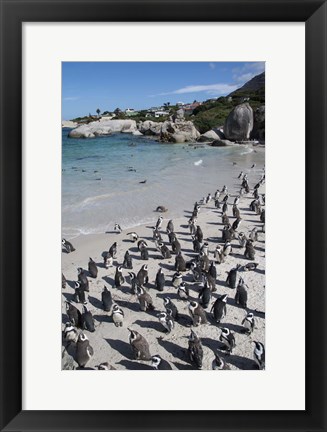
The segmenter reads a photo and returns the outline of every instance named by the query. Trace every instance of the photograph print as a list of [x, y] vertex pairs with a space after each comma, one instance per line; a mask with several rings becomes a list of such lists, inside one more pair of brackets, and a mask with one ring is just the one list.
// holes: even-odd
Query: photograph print
[[62, 337], [61, 358], [62, 370], [242, 370], [265, 371], [265, 62], [223, 62], [62, 62], [62, 217], [61, 234], [62, 278], [61, 327]]

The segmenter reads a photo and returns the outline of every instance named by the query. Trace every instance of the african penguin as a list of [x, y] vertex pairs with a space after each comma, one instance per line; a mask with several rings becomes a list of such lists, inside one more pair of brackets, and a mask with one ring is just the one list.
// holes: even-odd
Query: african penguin
[[130, 328], [128, 328], [128, 329], [130, 333], [129, 340], [134, 356], [136, 360], [151, 360], [151, 356], [148, 343], [144, 337], [141, 334], [134, 330]]

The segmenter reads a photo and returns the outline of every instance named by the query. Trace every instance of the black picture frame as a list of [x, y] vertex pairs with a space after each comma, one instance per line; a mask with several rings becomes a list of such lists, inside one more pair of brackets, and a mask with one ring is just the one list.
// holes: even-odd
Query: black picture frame
[[[302, 431], [327, 431], [326, 412], [326, 366], [327, 328], [326, 311], [326, 172], [326, 46], [327, 14], [326, 0], [213, 0], [143, 1], [37, 0], [0, 0], [1, 27], [1, 150], [0, 161], [1, 201], [0, 222], [1, 226], [0, 271], [1, 282], [0, 299], [1, 304], [0, 375], [1, 392], [0, 411], [0, 431], [72, 431], [226, 431], [279, 431], [283, 430]], [[305, 22], [306, 68], [306, 223], [305, 241], [306, 261], [306, 336], [306, 367], [306, 411], [195, 411], [191, 412], [171, 411], [22, 411], [22, 404], [22, 235], [22, 124], [12, 120], [21, 118], [22, 108], [22, 22], [65, 22], [69, 21], [92, 22], [119, 21], [135, 21], [252, 22]], [[281, 353], [285, 358], [285, 368], [291, 367], [287, 360], [287, 353]], [[257, 394], [253, 388], [254, 399]]]

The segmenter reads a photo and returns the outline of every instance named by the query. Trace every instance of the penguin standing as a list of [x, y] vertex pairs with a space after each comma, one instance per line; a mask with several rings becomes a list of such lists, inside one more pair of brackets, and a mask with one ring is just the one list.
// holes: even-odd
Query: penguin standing
[[203, 241], [203, 233], [201, 227], [198, 225], [196, 228], [196, 237], [201, 244]]
[[102, 303], [104, 311], [109, 312], [110, 312], [113, 302], [112, 303], [112, 298], [111, 293], [107, 288], [105, 285], [104, 288], [101, 294]]
[[115, 243], [110, 247], [109, 252], [110, 255], [114, 258], [116, 258], [117, 248], [117, 242], [113, 242]]
[[153, 300], [150, 294], [141, 286], [137, 287], [136, 295], [137, 295], [140, 305], [140, 307], [141, 311], [145, 311], [154, 310]]
[[62, 274], [62, 289], [65, 289], [66, 287], [67, 282], [65, 277], [63, 273]]
[[228, 210], [228, 205], [227, 201], [224, 201], [222, 209], [222, 213], [225, 214], [227, 214]]
[[79, 366], [79, 367], [84, 368], [88, 362], [93, 356], [94, 355], [94, 351], [88, 340], [87, 336], [82, 332], [81, 332], [78, 338], [77, 344], [76, 347], [76, 360]]
[[231, 354], [236, 345], [235, 340], [234, 334], [227, 328], [222, 328], [221, 330], [221, 334], [219, 339], [225, 346], [225, 350], [227, 353]]
[[189, 296], [189, 290], [185, 283], [186, 282], [181, 282], [178, 288], [177, 289], [177, 293], [180, 299], [184, 300], [188, 300]]
[[183, 277], [181, 273], [179, 272], [177, 272], [173, 275], [172, 280], [172, 286], [173, 284], [174, 288], [178, 288], [182, 282], [182, 277]]
[[193, 251], [197, 253], [199, 253], [201, 250], [201, 244], [197, 238], [196, 236], [192, 235], [193, 247]]
[[69, 320], [73, 326], [77, 327], [82, 328], [82, 316], [80, 311], [70, 302], [66, 301], [66, 312]]
[[137, 275], [137, 279], [139, 283], [139, 285], [143, 286], [149, 282], [148, 271], [148, 266], [145, 264], [143, 264]]
[[224, 263], [225, 260], [225, 256], [223, 252], [223, 248], [219, 245], [217, 245], [214, 254], [214, 258], [216, 263], [219, 264]]
[[78, 280], [81, 284], [81, 288], [86, 291], [89, 292], [89, 282], [87, 278], [86, 273], [83, 269], [83, 268], [80, 267], [76, 270], [78, 270]]
[[141, 239], [142, 240], [139, 240], [137, 244], [138, 250], [139, 251], [143, 250], [141, 249], [145, 247], [146, 248], [148, 246], [146, 242], [145, 241]]
[[124, 268], [129, 269], [133, 269], [132, 259], [131, 254], [130, 256], [128, 249], [125, 253], [124, 257], [123, 266]]
[[170, 364], [166, 360], [162, 359], [160, 355], [153, 355], [151, 359], [151, 366], [156, 370], [172, 370], [172, 368]]
[[238, 235], [238, 240], [241, 247], [242, 249], [245, 246], [247, 239], [246, 235], [242, 232], [241, 231]]
[[172, 244], [177, 238], [175, 232], [172, 231], [167, 233], [168, 235], [168, 239], [170, 244], [172, 245]]
[[161, 268], [160, 267], [156, 275], [155, 284], [158, 291], [163, 291], [165, 286], [165, 278], [164, 274]]
[[229, 255], [230, 253], [231, 255], [232, 250], [232, 246], [230, 242], [231, 241], [226, 241], [223, 247], [223, 253], [225, 257]]
[[136, 294], [137, 292], [137, 287], [142, 286], [137, 278], [136, 274], [133, 272], [129, 272], [131, 286], [131, 290], [133, 294]]
[[216, 286], [216, 278], [211, 275], [210, 272], [207, 272], [205, 275], [205, 282], [206, 282], [208, 286], [211, 291], [212, 292], [213, 292], [217, 291]]
[[71, 243], [65, 239], [62, 239], [62, 245], [67, 253], [70, 253], [76, 250], [73, 246], [72, 243]]
[[231, 269], [228, 274], [226, 281], [227, 284], [230, 288], [235, 289], [237, 285], [237, 274], [241, 266], [239, 263], [236, 267]]
[[242, 307], [246, 309], [247, 307], [247, 298], [248, 298], [246, 286], [243, 279], [241, 277], [240, 279], [237, 288], [235, 299], [236, 304], [238, 304]]
[[199, 369], [203, 368], [202, 367], [203, 355], [203, 350], [200, 338], [197, 335], [192, 329], [189, 338], [188, 347], [188, 351], [190, 359], [190, 361]]
[[255, 258], [255, 251], [252, 240], [248, 239], [246, 243], [245, 248], [244, 257], [250, 260], [254, 260]]
[[227, 301], [228, 297], [226, 293], [217, 298], [211, 309], [211, 314], [212, 312], [215, 321], [219, 324], [222, 319], [226, 316], [227, 312]]
[[153, 240], [156, 242], [160, 242], [164, 241], [162, 239], [162, 237], [159, 231], [154, 227], [153, 230]]
[[250, 233], [249, 237], [252, 241], [253, 243], [258, 241], [258, 234], [257, 229], [255, 226]]
[[95, 332], [94, 318], [93, 318], [92, 314], [88, 309], [86, 305], [83, 305], [82, 322], [82, 328], [91, 332]]
[[200, 251], [203, 252], [204, 255], [209, 256], [209, 246], [208, 242], [204, 242], [204, 244], [202, 246]]
[[160, 230], [162, 225], [163, 219], [163, 218], [164, 217], [160, 216], [157, 221], [156, 226], [155, 226], [157, 230]]
[[212, 261], [210, 262], [210, 266], [208, 272], [208, 273], [214, 280], [215, 282], [217, 278], [217, 271], [214, 261]]
[[76, 283], [75, 281], [75, 292], [73, 297], [75, 302], [78, 303], [87, 304], [85, 291], [81, 286], [81, 282], [77, 281]]
[[181, 252], [181, 245], [179, 241], [178, 241], [176, 237], [172, 243], [172, 251], [176, 254], [182, 253]]
[[212, 363], [212, 369], [215, 370], [230, 370], [230, 368], [227, 364], [223, 358], [222, 359], [217, 351], [215, 354], [215, 358]]
[[186, 263], [180, 251], [176, 256], [175, 259], [175, 271], [181, 272], [185, 272], [186, 270]]
[[148, 250], [146, 246], [143, 246], [141, 249], [141, 259], [143, 260], [147, 260], [149, 259], [149, 255]]
[[94, 261], [90, 256], [88, 266], [88, 270], [92, 278], [97, 278], [98, 273], [98, 269]]
[[63, 337], [65, 342], [72, 343], [70, 342], [76, 343], [78, 338], [78, 333], [76, 329], [72, 324], [71, 322], [67, 322], [65, 325], [65, 327], [63, 333]]
[[169, 313], [165, 312], [160, 312], [158, 315], [159, 322], [162, 324], [168, 335], [173, 330], [174, 326], [174, 321], [172, 317]]
[[114, 227], [114, 231], [117, 231], [118, 235], [119, 234], [122, 232], [122, 228], [121, 227], [118, 223], [115, 223]]
[[240, 225], [242, 221], [242, 220], [240, 217], [238, 218], [234, 221], [232, 225], [232, 229], [235, 231], [237, 231], [240, 226]]
[[167, 224], [166, 230], [167, 234], [169, 232], [173, 232], [175, 231], [174, 228], [173, 220], [169, 220]]
[[169, 297], [165, 297], [163, 300], [166, 311], [170, 313], [170, 314], [174, 320], [174, 321], [178, 321], [179, 317], [178, 309], [177, 308], [175, 304], [173, 303]]
[[116, 327], [121, 327], [123, 326], [124, 314], [123, 310], [116, 304], [114, 304], [112, 308], [112, 318], [114, 323]]
[[191, 301], [188, 308], [189, 308], [189, 313], [191, 317], [193, 320], [193, 326], [197, 326], [201, 324], [207, 324], [208, 322], [207, 320], [205, 311], [199, 303], [195, 301]]
[[144, 337], [139, 333], [136, 331], [132, 329], [128, 328], [130, 332], [129, 340], [134, 356], [136, 360], [151, 360], [151, 356], [148, 343]]
[[232, 209], [233, 217], [238, 218], [240, 218], [240, 211], [236, 204], [234, 204]]
[[115, 287], [118, 288], [118, 287], [122, 286], [125, 281], [125, 279], [122, 273], [122, 266], [117, 266], [116, 268], [115, 279], [114, 277], [115, 283]]
[[209, 306], [211, 299], [211, 290], [206, 281], [204, 285], [204, 286], [200, 291], [198, 297], [201, 304], [204, 309], [205, 309]]
[[253, 331], [255, 326], [255, 322], [254, 315], [252, 312], [249, 312], [245, 317], [242, 322], [242, 324], [244, 328], [246, 334], [250, 335]]
[[105, 268], [108, 269], [108, 268], [113, 266], [113, 259], [112, 254], [111, 256], [109, 252], [105, 252], [103, 255], [104, 263]]
[[255, 346], [254, 351], [254, 358], [260, 370], [264, 370], [265, 368], [265, 349], [264, 345], [260, 342], [254, 341]]
[[159, 248], [160, 248], [160, 252], [163, 258], [165, 259], [169, 259], [171, 258], [171, 254], [167, 246], [166, 245], [165, 246], [162, 242], [158, 244]]
[[209, 269], [210, 265], [210, 261], [207, 255], [206, 255], [202, 252], [200, 252], [199, 257], [199, 263], [201, 270], [207, 272]]
[[225, 225], [229, 225], [229, 219], [225, 211], [224, 213], [223, 211], [222, 216], [222, 224]]
[[193, 278], [194, 282], [202, 282], [203, 278], [203, 274], [200, 265], [193, 262], [191, 264], [191, 269], [193, 276]]

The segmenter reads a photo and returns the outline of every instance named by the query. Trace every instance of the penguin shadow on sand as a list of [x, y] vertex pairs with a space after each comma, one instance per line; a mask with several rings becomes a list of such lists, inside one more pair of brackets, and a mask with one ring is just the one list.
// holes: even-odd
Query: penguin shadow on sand
[[153, 321], [139, 320], [135, 320], [133, 324], [137, 325], [142, 328], [147, 328], [152, 329], [157, 331], [163, 335], [167, 333], [166, 332], [162, 324], [158, 323], [160, 322]]
[[163, 339], [159, 338], [157, 338], [158, 344], [165, 349], [165, 350], [176, 358], [182, 361], [187, 362], [189, 361], [186, 348], [184, 348], [178, 345], [173, 342]]
[[69, 287], [73, 289], [75, 289], [75, 281], [71, 280], [67, 280], [66, 278], [66, 282]]
[[245, 334], [245, 328], [241, 325], [230, 323], [222, 323], [221, 327], [225, 327], [229, 329], [231, 331], [240, 334]]
[[228, 355], [224, 355], [224, 361], [225, 359], [226, 363], [230, 364], [242, 370], [257, 370], [258, 368], [255, 361], [249, 358], [236, 355], [232, 354]]
[[65, 292], [62, 293], [62, 294], [68, 302], [74, 301], [74, 294]]
[[112, 349], [118, 352], [124, 357], [130, 360], [134, 360], [131, 347], [130, 344], [124, 341], [116, 339], [109, 339], [105, 338], [104, 340], [107, 342]]
[[108, 231], [110, 230], [106, 231], [105, 230], [105, 234], [119, 234], [119, 232], [114, 230]]
[[[179, 240], [186, 242], [192, 242], [192, 238], [188, 237], [181, 237]], [[185, 235], [185, 233], [182, 234]], [[184, 252], [184, 249], [183, 250]]]
[[102, 278], [110, 287], [114, 287], [115, 285], [115, 281], [112, 277], [105, 275], [107, 276], [103, 276]]
[[224, 349], [225, 345], [221, 342], [218, 339], [218, 335], [216, 340], [208, 337], [202, 337], [201, 340], [202, 345], [210, 349], [211, 350], [215, 353], [217, 349], [222, 350]]
[[[162, 268], [170, 271], [174, 271], [174, 264], [172, 261], [169, 265], [169, 262], [166, 263], [162, 262], [160, 264], [161, 269]], [[171, 286], [167, 283], [171, 281], [166, 281], [166, 285], [169, 286]]]
[[175, 369], [182, 370], [196, 370], [198, 369], [194, 366], [190, 364], [184, 364], [176, 362], [172, 362], [172, 364], [177, 368]]
[[112, 318], [109, 311], [108, 313], [107, 311], [106, 315], [93, 315], [93, 317], [97, 322], [102, 323], [109, 323], [113, 324], [113, 322]]
[[103, 305], [101, 301], [95, 297], [89, 295], [88, 298], [89, 303], [97, 309], [99, 309], [103, 311]]
[[138, 301], [136, 302], [132, 302], [125, 300], [116, 300], [115, 303], [119, 304], [117, 305], [124, 309], [125, 308], [130, 310], [134, 312], [140, 312], [140, 306]]
[[116, 363], [117, 364], [124, 366], [127, 370], [154, 370], [150, 365], [142, 363], [140, 363], [137, 361], [125, 360], [123, 359]]

